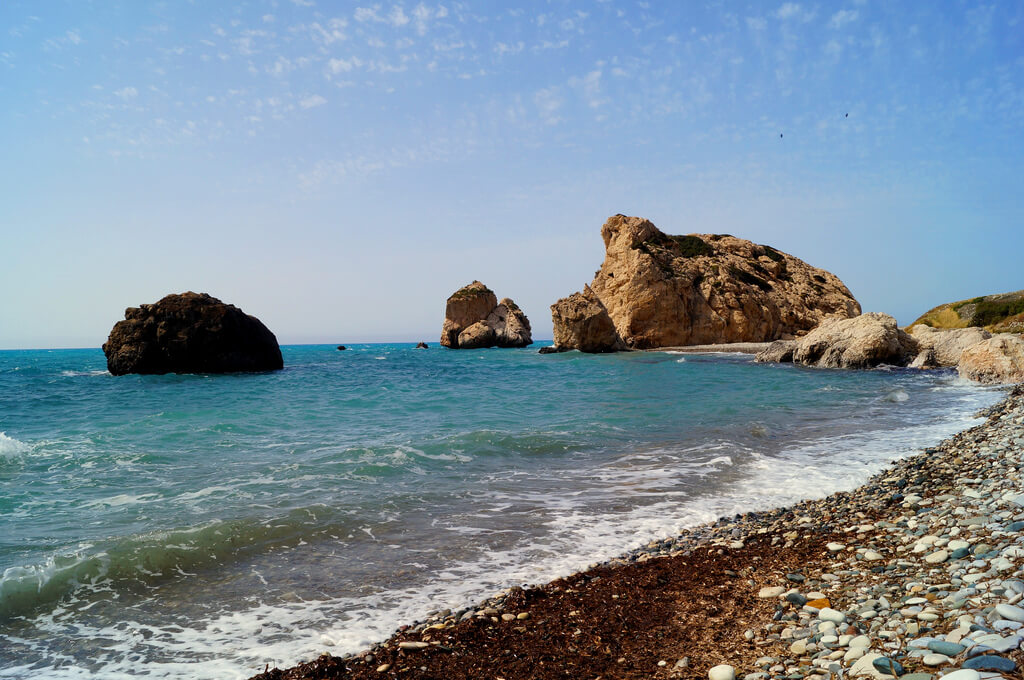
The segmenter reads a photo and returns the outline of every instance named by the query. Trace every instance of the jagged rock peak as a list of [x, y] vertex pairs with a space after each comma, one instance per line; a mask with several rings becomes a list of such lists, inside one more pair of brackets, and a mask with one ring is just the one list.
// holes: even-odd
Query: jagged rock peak
[[125, 319], [115, 324], [103, 349], [107, 358], [108, 370], [113, 374], [216, 373], [277, 370], [283, 367], [282, 355], [275, 336], [262, 322], [239, 309], [207, 294], [190, 292], [167, 295], [156, 303], [125, 309]]
[[619, 214], [609, 218], [600, 231], [606, 248], [605, 259], [590, 286], [607, 311], [623, 341], [632, 348], [714, 343], [761, 342], [800, 335], [815, 327], [827, 316], [851, 317], [860, 314], [860, 306], [846, 287], [834, 274], [814, 267], [787, 253], [726, 234], [690, 234], [676, 237], [664, 233], [648, 220]]
[[454, 292], [447, 301], [440, 342], [444, 347], [466, 349], [497, 346], [502, 347], [523, 347], [532, 343], [530, 321], [511, 298], [503, 298], [499, 303], [493, 291], [479, 281], [474, 281]]

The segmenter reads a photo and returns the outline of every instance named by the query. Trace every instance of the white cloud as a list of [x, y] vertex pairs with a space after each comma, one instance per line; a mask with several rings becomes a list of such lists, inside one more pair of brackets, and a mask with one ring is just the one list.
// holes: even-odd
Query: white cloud
[[267, 67], [267, 72], [273, 74], [271, 75], [280, 76], [286, 74], [294, 68], [291, 61], [287, 58], [280, 55], [272, 66]]
[[779, 9], [775, 12], [777, 17], [784, 20], [798, 16], [801, 12], [801, 6], [796, 3], [788, 2], [779, 7]]
[[847, 10], [843, 9], [835, 13], [831, 18], [829, 22], [830, 27], [837, 30], [842, 28], [846, 24], [854, 22], [858, 19], [859, 13], [855, 10]]
[[765, 19], [761, 17], [747, 17], [746, 20], [747, 27], [751, 30], [760, 31], [766, 29], [767, 23]]
[[318, 22], [313, 23], [309, 27], [313, 40], [324, 45], [330, 45], [336, 42], [345, 40], [347, 36], [344, 31], [347, 26], [347, 20], [340, 18], [331, 18], [323, 25]]
[[525, 44], [521, 41], [510, 45], [500, 42], [496, 43], [494, 50], [499, 56], [503, 56], [507, 54], [517, 54], [523, 51]]
[[311, 7], [315, 4], [313, 0], [292, 0], [293, 4], [303, 7]]
[[388, 21], [392, 26], [399, 27], [403, 26], [409, 23], [410, 20], [401, 7], [396, 5], [392, 9], [388, 16]]
[[300, 100], [299, 104], [302, 109], [308, 109], [324, 105], [328, 102], [325, 98], [319, 95], [313, 95]]
[[580, 90], [588, 105], [592, 108], [598, 108], [605, 102], [601, 97], [601, 83], [602, 71], [598, 69], [590, 72], [581, 78], [574, 77], [570, 79], [569, 85]]
[[564, 104], [564, 100], [558, 87], [554, 87], [544, 88], [536, 92], [534, 96], [534, 103], [543, 121], [549, 125], [554, 125], [561, 121], [561, 117], [558, 114]]
[[115, 91], [114, 94], [120, 98], [125, 101], [129, 101], [137, 97], [138, 93], [137, 89], [133, 87], [128, 86]]
[[274, 15], [270, 14], [265, 14], [262, 18], [263, 23], [274, 23], [275, 19]]
[[379, 5], [371, 7], [357, 7], [354, 13], [354, 17], [356, 21], [363, 22], [373, 21], [378, 22], [383, 20], [376, 14], [379, 9]]
[[330, 59], [328, 63], [328, 67], [332, 74], [336, 74], [344, 72], [349, 72], [363, 65], [363, 61], [358, 58], [353, 56], [352, 58], [347, 60], [343, 59]]
[[66, 33], [66, 38], [68, 42], [74, 45], [77, 45], [81, 43], [81, 38], [79, 33], [75, 30], [71, 30]]

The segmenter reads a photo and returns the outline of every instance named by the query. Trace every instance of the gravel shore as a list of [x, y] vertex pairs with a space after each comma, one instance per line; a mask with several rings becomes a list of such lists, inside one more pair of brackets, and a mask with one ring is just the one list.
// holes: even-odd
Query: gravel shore
[[786, 508], [720, 519], [566, 578], [536, 588], [512, 588], [487, 601], [461, 611], [445, 611], [399, 630], [392, 638], [355, 656], [320, 658], [287, 670], [271, 669], [253, 680], [316, 678], [590, 678], [828, 679], [849, 677], [968, 680], [1024, 677], [1024, 602], [1024, 384], [986, 412], [987, 422], [893, 465], [856, 490]]

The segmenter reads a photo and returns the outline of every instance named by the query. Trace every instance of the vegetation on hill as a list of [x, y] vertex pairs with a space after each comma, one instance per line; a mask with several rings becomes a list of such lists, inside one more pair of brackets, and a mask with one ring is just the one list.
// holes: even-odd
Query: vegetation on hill
[[941, 305], [928, 311], [910, 325], [910, 328], [921, 323], [935, 328], [962, 328], [972, 326], [981, 326], [992, 332], [1024, 332], [1024, 290], [1014, 292], [983, 296]]

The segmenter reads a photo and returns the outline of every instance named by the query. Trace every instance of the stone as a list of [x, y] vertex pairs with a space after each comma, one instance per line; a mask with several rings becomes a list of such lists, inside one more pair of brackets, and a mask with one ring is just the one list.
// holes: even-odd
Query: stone
[[768, 586], [760, 589], [758, 593], [758, 597], [763, 599], [780, 597], [788, 590], [782, 586]]
[[843, 613], [829, 607], [825, 607], [819, 611], [818, 616], [822, 621], [830, 621], [834, 623], [841, 623], [847, 619]]
[[576, 349], [583, 352], [596, 353], [624, 351], [628, 349], [619, 334], [614, 322], [600, 299], [588, 285], [581, 291], [559, 300], [551, 306], [555, 347], [560, 350]]
[[1016, 663], [1010, 659], [1004, 657], [993, 655], [983, 655], [974, 657], [966, 661], [961, 665], [965, 668], [982, 671], [987, 671], [1010, 672], [1016, 669]]
[[938, 653], [931, 653], [924, 656], [922, 660], [925, 665], [934, 666], [944, 665], [950, 663], [950, 659], [948, 656]]
[[903, 673], [903, 668], [899, 662], [884, 656], [880, 656], [872, 660], [872, 666], [881, 674], [894, 677], [900, 677]]
[[892, 316], [876, 313], [867, 313], [851, 318], [828, 318], [798, 341], [793, 357], [794, 363], [825, 368], [870, 368], [884, 363], [904, 367], [917, 351], [917, 343], [912, 336], [901, 330]]
[[108, 369], [113, 375], [136, 374], [255, 372], [283, 369], [282, 355], [275, 336], [262, 322], [239, 309], [207, 294], [190, 292], [169, 295], [154, 303], [126, 309], [124, 321], [116, 322], [103, 346]]
[[1024, 381], [1024, 339], [1017, 335], [999, 334], [965, 349], [961, 355], [958, 372], [961, 377], [984, 383], [1015, 383]]
[[1002, 603], [995, 605], [995, 613], [1002, 618], [1011, 621], [1024, 622], [1024, 609], [1018, 606]]
[[428, 343], [420, 341], [422, 342], [418, 342], [415, 348], [416, 349], [427, 349], [429, 348]]
[[944, 562], [948, 559], [949, 555], [948, 550], [942, 549], [928, 555], [924, 558], [925, 562], [932, 564], [936, 564]]
[[771, 343], [764, 349], [755, 355], [755, 361], [761, 363], [788, 363], [793, 361], [793, 355], [797, 344], [795, 340], [776, 340]]
[[942, 676], [942, 680], [980, 680], [980, 675], [977, 671], [969, 669], [961, 669]]
[[868, 561], [876, 561], [884, 559], [882, 555], [876, 551], [870, 550], [866, 550], [863, 554], [864, 559]]
[[735, 670], [733, 666], [727, 664], [723, 664], [712, 667], [708, 672], [708, 680], [735, 680]]
[[966, 648], [964, 645], [940, 640], [933, 640], [928, 642], [927, 647], [930, 651], [950, 657], [954, 657], [963, 652]]
[[343, 351], [347, 350], [347, 347], [344, 345], [338, 345], [336, 349], [339, 351]]
[[919, 358], [925, 354], [930, 354], [932, 359], [931, 366], [942, 367], [956, 367], [959, 363], [963, 350], [979, 343], [992, 337], [991, 333], [980, 327], [972, 327], [956, 329], [936, 329], [923, 324], [918, 324], [907, 330], [917, 340], [920, 351]]
[[399, 648], [403, 650], [415, 651], [425, 649], [429, 647], [429, 643], [420, 641], [404, 641], [399, 643]]
[[471, 349], [496, 346], [503, 347], [524, 347], [532, 343], [530, 322], [520, 308], [508, 297], [498, 302], [494, 293], [480, 281], [474, 281], [454, 292], [448, 297], [440, 341], [443, 346], [455, 349]]
[[604, 305], [624, 343], [635, 349], [712, 343], [767, 342], [808, 331], [830, 315], [848, 317], [860, 314], [860, 307], [844, 284], [835, 276], [778, 250], [727, 235], [703, 234], [670, 237], [645, 218], [614, 215], [600, 229], [606, 256], [590, 287]]

